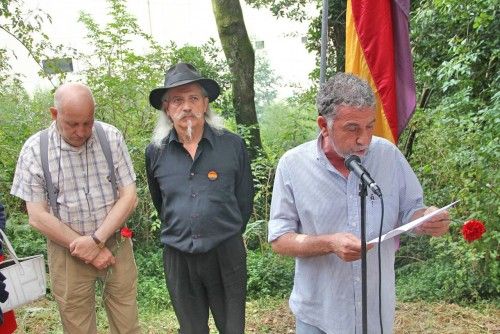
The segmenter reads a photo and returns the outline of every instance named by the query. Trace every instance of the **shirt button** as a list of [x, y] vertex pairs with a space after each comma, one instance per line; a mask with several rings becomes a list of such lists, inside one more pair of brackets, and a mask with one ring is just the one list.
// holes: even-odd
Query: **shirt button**
[[191, 196], [193, 198], [197, 197], [196, 196], [196, 193], [192, 193]]
[[196, 173], [192, 172], [191, 171], [190, 176], [194, 176], [195, 174]]
[[193, 214], [192, 213], [191, 218], [197, 218], [200, 216], [197, 214]]

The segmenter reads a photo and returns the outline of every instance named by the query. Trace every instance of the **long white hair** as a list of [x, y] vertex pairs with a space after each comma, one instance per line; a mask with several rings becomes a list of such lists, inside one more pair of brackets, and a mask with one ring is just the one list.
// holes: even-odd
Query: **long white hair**
[[[173, 127], [173, 123], [169, 117], [167, 117], [166, 112], [159, 109], [157, 122], [152, 136], [152, 142], [155, 146], [159, 147], [163, 139], [169, 134]], [[224, 121], [222, 117], [217, 114], [209, 107], [204, 115], [206, 124], [210, 126], [217, 134], [220, 134], [224, 128]]]

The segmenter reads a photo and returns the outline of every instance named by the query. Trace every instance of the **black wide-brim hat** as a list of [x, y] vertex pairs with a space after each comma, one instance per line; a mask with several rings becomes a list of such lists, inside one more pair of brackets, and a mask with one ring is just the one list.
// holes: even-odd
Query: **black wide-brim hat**
[[149, 95], [150, 104], [156, 109], [161, 110], [162, 102], [162, 98], [168, 89], [195, 82], [201, 85], [207, 93], [210, 102], [214, 101], [220, 94], [220, 87], [217, 82], [211, 79], [203, 78], [196, 68], [190, 64], [186, 63], [179, 63], [169, 68], [165, 75], [164, 87], [160, 87], [152, 90]]

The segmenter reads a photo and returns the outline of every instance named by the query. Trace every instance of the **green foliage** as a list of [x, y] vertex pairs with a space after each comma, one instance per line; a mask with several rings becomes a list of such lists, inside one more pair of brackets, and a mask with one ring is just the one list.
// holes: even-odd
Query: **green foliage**
[[[21, 45], [26, 51], [33, 62], [40, 67], [39, 75], [53, 81], [51, 75], [44, 73], [42, 65], [42, 60], [53, 57], [54, 55], [65, 56], [71, 52], [71, 50], [67, 50], [61, 45], [54, 45], [50, 40], [48, 35], [44, 33], [42, 28], [46, 22], [51, 22], [51, 16], [38, 8], [34, 9], [25, 4], [23, 0], [0, 0], [0, 30], [6, 33], [8, 41]], [[12, 68], [9, 63], [10, 56], [17, 57], [14, 51], [4, 47], [0, 47], [0, 79], [2, 85], [11, 81], [19, 83], [19, 78], [20, 74], [11, 72]], [[65, 73], [59, 73], [54, 76], [61, 80], [65, 77]]]
[[[15, 213], [8, 216], [7, 227], [7, 234], [11, 242], [18, 257], [31, 256], [37, 254], [44, 254], [46, 260], [47, 259], [46, 244], [46, 238], [35, 230], [28, 224], [26, 214]], [[22, 243], [18, 241], [22, 239]]]
[[281, 78], [275, 74], [269, 63], [263, 54], [256, 54], [256, 59], [254, 75], [255, 98], [256, 110], [258, 118], [260, 118], [263, 112], [264, 108], [271, 104], [272, 101], [276, 99], [277, 93], [277, 87], [279, 86]]
[[[498, 248], [500, 237], [498, 226], [498, 218], [500, 214], [498, 203], [499, 198], [498, 185], [500, 181], [498, 173], [492, 173], [498, 166], [500, 147], [500, 120], [497, 115], [500, 108], [500, 94], [496, 94], [488, 105], [470, 97], [470, 90], [464, 90], [444, 99], [442, 104], [433, 109], [419, 112], [415, 115], [412, 126], [421, 129], [417, 138], [411, 162], [425, 190], [427, 203], [440, 206], [457, 199], [461, 200], [458, 207], [451, 210], [454, 223], [450, 230], [451, 237], [433, 239], [403, 246], [400, 252], [401, 257], [407, 260], [397, 262], [403, 266], [398, 273], [403, 283], [410, 284], [404, 290], [405, 298], [429, 298], [433, 295], [457, 302], [492, 298], [499, 293], [498, 268]], [[460, 228], [463, 222], [472, 218], [484, 220], [487, 231], [483, 238], [471, 244], [466, 244], [460, 234]], [[415, 257], [425, 262], [407, 261], [409, 257]], [[418, 284], [422, 289], [413, 286]], [[424, 286], [428, 291], [424, 292]]]
[[441, 240], [435, 239], [431, 244], [435, 249], [438, 255], [434, 258], [426, 261], [413, 263], [398, 270], [398, 277], [397, 292], [398, 300], [405, 301], [425, 300], [430, 301], [440, 301], [466, 304], [475, 303], [482, 300], [491, 300], [498, 303], [498, 298], [500, 291], [499, 279], [498, 275], [499, 271], [498, 262], [493, 259], [485, 260], [490, 255], [488, 250], [483, 249], [480, 245], [471, 245], [454, 237], [447, 237]]
[[[416, 244], [403, 245], [398, 258], [399, 297], [406, 300], [419, 299], [439, 299], [457, 302], [464, 302], [498, 298], [499, 293], [498, 258], [500, 235], [498, 228], [500, 209], [498, 205], [500, 176], [496, 172], [500, 155], [500, 119], [497, 114], [500, 108], [499, 78], [497, 68], [499, 50], [498, 21], [494, 19], [497, 11], [494, 1], [470, 1], [466, 3], [453, 0], [430, 1], [421, 1], [414, 13], [413, 30], [415, 70], [419, 85], [432, 89], [434, 98], [428, 109], [417, 110], [409, 128], [417, 133], [410, 161], [423, 186], [428, 204], [440, 206], [457, 199], [461, 201], [457, 208], [451, 210], [453, 222], [450, 231], [450, 236], [428, 240], [422, 239]], [[484, 220], [487, 231], [483, 238], [470, 244], [464, 242], [460, 234], [460, 226], [470, 218]]]
[[245, 0], [245, 2], [252, 6], [256, 8], [261, 8], [266, 7], [272, 12], [274, 16], [279, 17], [285, 17], [299, 21], [304, 20], [306, 16], [305, 5], [311, 1], [305, 0]]
[[35, 92], [33, 99], [29, 97], [22, 87], [16, 84], [10, 87], [2, 87], [0, 97], [0, 132], [0, 199], [6, 206], [8, 213], [14, 213], [22, 210], [21, 201], [6, 195], [10, 193], [10, 189], [18, 156], [23, 144], [31, 135], [45, 127], [50, 123], [50, 118], [48, 108], [52, 103], [52, 98], [50, 93], [46, 92]]
[[135, 247], [135, 257], [137, 266], [139, 271], [138, 286], [138, 302], [141, 308], [152, 310], [160, 310], [171, 307], [170, 299], [166, 287], [163, 268], [162, 248], [157, 246], [158, 247], [147, 247], [143, 248], [139, 247]]
[[252, 299], [273, 296], [284, 297], [289, 295], [292, 289], [294, 270], [294, 259], [289, 257], [284, 257], [277, 255], [268, 248], [260, 251], [249, 251], [247, 257], [248, 273], [247, 296]]
[[254, 179], [255, 196], [254, 199], [254, 207], [253, 214], [250, 221], [247, 226], [244, 236], [247, 248], [254, 250], [257, 249], [262, 249], [267, 243], [267, 230], [272, 192], [276, 162], [277, 157], [271, 154], [264, 154], [260, 153], [252, 162], [252, 171]]
[[494, 92], [498, 91], [498, 61], [500, 49], [500, 38], [498, 34], [500, 23], [498, 19], [498, 1], [486, 1], [474, 0], [465, 2], [457, 0], [422, 0], [412, 14], [411, 24], [412, 28], [411, 39], [413, 43], [414, 59], [416, 70], [417, 82], [419, 86], [433, 89], [438, 102], [443, 93], [450, 94], [465, 89], [471, 89], [471, 97], [481, 97], [484, 101], [491, 97]]
[[[319, 78], [319, 69], [321, 53], [321, 40], [322, 12], [323, 2], [318, 0], [314, 1], [304, 0], [245, 0], [246, 3], [256, 8], [267, 8], [277, 17], [285, 17], [296, 21], [301, 22], [307, 19], [311, 20], [307, 34], [306, 49], [310, 52], [316, 54], [316, 60], [317, 68], [310, 73], [310, 77], [318, 82]], [[338, 71], [343, 71], [345, 59], [345, 14], [347, 1], [343, 0], [330, 0], [328, 3], [328, 34], [326, 66], [326, 77], [329, 77]], [[316, 5], [318, 15], [310, 18], [307, 8], [312, 4]]]
[[265, 109], [260, 121], [263, 141], [266, 147], [277, 156], [281, 156], [285, 151], [309, 140], [315, 138], [317, 131], [316, 119], [317, 113], [312, 100], [300, 101], [290, 99], [285, 102], [279, 102], [271, 104]]

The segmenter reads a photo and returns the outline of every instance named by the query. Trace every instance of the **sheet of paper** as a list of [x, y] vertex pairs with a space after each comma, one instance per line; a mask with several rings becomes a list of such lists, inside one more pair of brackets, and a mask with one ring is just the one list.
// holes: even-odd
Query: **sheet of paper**
[[[389, 239], [393, 238], [393, 237], [408, 231], [420, 225], [434, 216], [458, 203], [460, 201], [456, 201], [451, 203], [439, 209], [417, 219], [407, 224], [398, 227], [390, 231], [382, 236], [380, 241], [382, 242]], [[374, 244], [378, 243], [379, 239], [375, 238], [366, 244]]]

